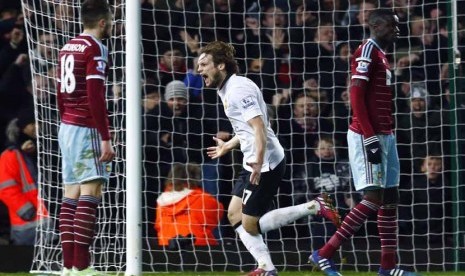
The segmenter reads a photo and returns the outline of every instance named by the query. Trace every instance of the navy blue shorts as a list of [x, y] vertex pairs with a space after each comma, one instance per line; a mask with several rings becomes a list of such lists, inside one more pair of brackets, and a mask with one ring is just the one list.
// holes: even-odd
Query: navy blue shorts
[[270, 208], [272, 206], [273, 200], [281, 183], [285, 171], [286, 163], [285, 158], [272, 170], [261, 173], [259, 185], [252, 185], [250, 182], [250, 178], [251, 172], [244, 169], [240, 172], [239, 177], [236, 182], [233, 189], [232, 194], [242, 198], [242, 213], [251, 216], [259, 217], [266, 213]]

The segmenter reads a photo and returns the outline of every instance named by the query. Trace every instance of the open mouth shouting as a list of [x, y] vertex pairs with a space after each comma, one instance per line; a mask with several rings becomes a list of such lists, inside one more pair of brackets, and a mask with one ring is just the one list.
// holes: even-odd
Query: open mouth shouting
[[210, 81], [210, 79], [207, 74], [202, 74], [202, 77], [206, 86], [209, 87]]

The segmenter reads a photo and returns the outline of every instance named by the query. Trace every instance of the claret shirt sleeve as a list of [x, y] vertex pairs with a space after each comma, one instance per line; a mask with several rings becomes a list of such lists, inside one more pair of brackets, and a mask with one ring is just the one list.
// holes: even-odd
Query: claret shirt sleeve
[[89, 48], [89, 52], [87, 56], [86, 75], [87, 93], [90, 110], [95, 122], [96, 127], [104, 141], [110, 139], [108, 115], [107, 113], [105, 96], [106, 90], [105, 84], [108, 61], [108, 54], [106, 48], [102, 46], [97, 51], [95, 47]]
[[369, 44], [364, 44], [356, 50], [353, 57], [351, 67], [350, 101], [352, 108], [353, 116], [358, 124], [358, 127], [361, 131], [365, 139], [376, 134], [371, 123], [368, 111], [368, 94], [375, 91], [369, 91], [369, 83], [372, 70], [374, 69], [374, 63], [372, 57], [372, 50], [373, 46]]

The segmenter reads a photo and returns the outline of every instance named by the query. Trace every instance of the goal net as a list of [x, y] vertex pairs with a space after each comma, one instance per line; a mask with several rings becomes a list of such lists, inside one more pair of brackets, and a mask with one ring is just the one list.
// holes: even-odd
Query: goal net
[[[213, 136], [229, 139], [233, 132], [215, 91], [202, 87], [202, 78], [196, 73], [195, 64], [199, 48], [211, 41], [222, 40], [234, 45], [241, 75], [249, 77], [262, 89], [273, 127], [286, 151], [287, 165], [286, 174], [275, 201], [276, 209], [308, 201], [322, 192], [329, 193], [343, 216], [362, 198], [354, 189], [349, 170], [346, 136], [350, 114], [347, 89], [350, 55], [362, 41], [370, 36], [366, 21], [370, 11], [377, 7], [379, 1], [312, 1], [168, 0], [142, 0], [141, 4], [142, 20], [142, 52], [143, 158], [140, 163], [142, 172], [143, 271], [181, 271], [185, 270], [248, 271], [256, 265], [219, 209], [212, 217], [216, 223], [210, 227], [216, 242], [204, 245], [186, 235], [173, 236], [164, 245], [155, 226], [156, 203], [165, 188], [169, 172], [174, 164], [198, 164], [203, 177], [197, 183], [227, 210], [232, 189], [241, 169], [241, 154], [236, 150], [214, 162], [206, 156], [206, 148], [214, 145]], [[464, 116], [462, 80], [449, 62], [455, 54], [451, 36], [457, 36], [463, 57], [465, 41], [464, 5], [460, 0], [457, 17], [451, 10], [448, 1], [429, 2], [394, 0], [383, 3], [395, 9], [400, 21], [400, 39], [387, 52], [392, 71], [394, 117], [401, 168], [399, 215], [399, 264], [422, 271], [453, 270], [465, 265], [458, 248], [463, 248], [464, 222], [463, 174]], [[35, 104], [40, 127], [38, 140], [40, 193], [50, 214], [51, 223], [39, 227], [32, 271], [60, 271], [62, 263], [58, 229], [58, 216], [62, 194], [60, 156], [57, 140], [59, 117], [56, 106], [55, 73], [59, 48], [82, 31], [79, 21], [80, 0], [22, 0], [25, 18], [34, 88]], [[124, 89], [129, 72], [125, 72], [125, 47], [126, 29], [125, 0], [110, 0], [114, 14], [113, 36], [105, 42], [109, 48], [112, 64], [108, 81], [107, 101], [116, 153], [111, 180], [105, 188], [99, 209], [95, 243], [91, 247], [94, 265], [99, 271], [125, 271], [126, 233], [126, 188], [126, 184], [125, 131], [125, 101], [132, 93]], [[308, 217], [264, 235], [274, 262], [279, 270], [310, 270], [307, 260], [311, 251], [319, 248], [336, 231], [329, 223], [317, 218]], [[335, 258], [338, 268], [345, 270], [376, 270], [379, 264], [380, 248], [375, 218], [371, 218], [352, 239], [345, 243]], [[181, 80], [188, 88], [188, 96], [164, 89], [172, 80]], [[458, 22], [458, 33], [451, 33], [451, 22]], [[170, 101], [175, 94], [177, 101]]]

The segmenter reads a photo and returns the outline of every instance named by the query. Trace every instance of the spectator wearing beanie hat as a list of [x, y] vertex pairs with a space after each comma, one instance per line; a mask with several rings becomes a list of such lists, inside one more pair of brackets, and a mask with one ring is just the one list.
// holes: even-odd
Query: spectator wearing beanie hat
[[21, 148], [21, 150], [31, 153], [35, 152], [36, 128], [36, 122], [32, 108], [26, 108], [20, 110], [17, 115], [16, 118], [11, 121], [8, 126], [6, 132], [8, 143], [7, 141], [7, 146], [11, 146]]
[[[18, 128], [22, 131], [30, 125], [35, 125], [36, 122], [35, 117], [34, 110], [30, 109], [31, 108], [27, 108], [19, 111], [17, 117], [17, 124]], [[36, 134], [35, 132], [30, 132], [26, 133], [33, 138], [35, 138]]]
[[410, 95], [411, 99], [410, 106], [410, 112], [416, 117], [423, 117], [425, 112], [427, 108], [428, 103], [427, 96], [427, 92], [425, 88], [421, 85], [417, 85], [413, 84], [414, 85], [411, 85]]
[[165, 89], [164, 98], [168, 106], [171, 110], [175, 116], [179, 116], [183, 114], [186, 109], [187, 104], [188, 100], [188, 92], [186, 87], [183, 81], [175, 80], [168, 83]]
[[178, 80], [174, 80], [167, 84], [166, 88], [165, 89], [165, 94], [164, 96], [166, 101], [167, 101], [173, 98], [183, 98], [187, 100], [188, 99], [188, 95], [186, 86], [185, 86], [184, 82]]
[[200, 118], [203, 113], [202, 106], [197, 104], [190, 104], [188, 101], [188, 91], [183, 81], [175, 80], [168, 83], [165, 87], [161, 102], [151, 111], [145, 117], [154, 119], [146, 120], [143, 130], [147, 133], [145, 142], [147, 146], [144, 148], [146, 156], [150, 158], [151, 163], [158, 165], [153, 169], [145, 167], [149, 172], [160, 177], [161, 182], [158, 185], [156, 192], [160, 192], [164, 179], [168, 174], [171, 168], [172, 162], [183, 163], [187, 162], [198, 163], [202, 163], [204, 154], [202, 140], [208, 140], [203, 137], [203, 124]]
[[[429, 101], [428, 92], [423, 83], [413, 83], [409, 92], [410, 96], [410, 103], [408, 113], [397, 115], [397, 123], [398, 127], [396, 133], [398, 141], [398, 152], [401, 159], [402, 171], [409, 173], [421, 173], [421, 167], [423, 158], [427, 155], [428, 151], [441, 152], [451, 146], [446, 143], [449, 139], [448, 135], [449, 131], [448, 128], [447, 118], [441, 118], [441, 112], [435, 112], [429, 105]], [[410, 171], [413, 167], [414, 171]]]
[[427, 92], [425, 88], [421, 86], [416, 85], [412, 85], [410, 94], [411, 94], [412, 99], [414, 98], [418, 98], [425, 99], [427, 96]]

